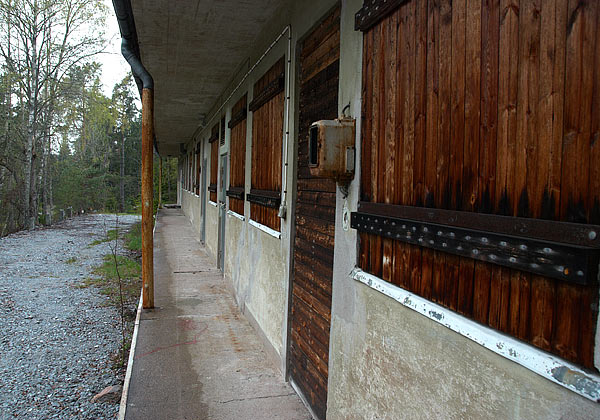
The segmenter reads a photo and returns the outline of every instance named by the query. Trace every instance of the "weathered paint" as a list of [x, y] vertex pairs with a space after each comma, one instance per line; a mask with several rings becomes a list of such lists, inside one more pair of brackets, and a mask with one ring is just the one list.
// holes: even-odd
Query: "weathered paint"
[[[215, 205], [206, 205], [206, 211], [205, 230], [206, 228], [205, 245], [207, 250], [216, 263], [217, 259], [218, 251], [218, 230], [219, 208]], [[201, 201], [198, 198], [197, 201]]]
[[199, 196], [187, 191], [182, 190], [181, 195], [181, 205], [183, 210], [190, 220], [194, 229], [196, 233], [200, 236], [201, 232], [200, 232], [202, 224], [201, 203]]
[[234, 212], [230, 210], [227, 210], [227, 215], [238, 219], [239, 220], [244, 221], [245, 219], [245, 217]]
[[600, 401], [600, 376], [585, 372], [574, 365], [524, 343], [462, 316], [454, 312], [365, 272], [358, 268], [352, 271], [351, 277], [373, 289], [399, 302], [406, 307], [466, 337], [488, 349], [527, 368], [536, 373], [593, 401]]
[[264, 225], [260, 223], [258, 223], [253, 220], [249, 220], [249, 224], [254, 227], [275, 238], [280, 239], [281, 237], [281, 233]]
[[348, 277], [347, 287], [355, 289], [356, 305], [365, 308], [349, 321], [336, 317], [332, 327], [332, 347], [339, 349], [331, 363], [329, 419], [424, 418], [442, 418], [555, 419], [566, 418], [589, 419], [598, 418], [600, 408], [594, 403], [496, 354], [361, 283], [352, 284]]

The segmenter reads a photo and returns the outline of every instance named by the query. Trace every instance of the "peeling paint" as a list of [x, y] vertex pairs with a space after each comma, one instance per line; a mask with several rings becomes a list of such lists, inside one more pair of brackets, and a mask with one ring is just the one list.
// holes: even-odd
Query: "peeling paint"
[[600, 391], [598, 388], [598, 384], [591, 380], [580, 372], [572, 370], [566, 366], [560, 366], [551, 370], [552, 375], [557, 381], [575, 389], [581, 393], [592, 395], [595, 395], [595, 400], [600, 402]]
[[418, 313], [492, 351], [497, 354], [515, 362], [529, 370], [582, 396], [595, 402], [600, 401], [600, 376], [594, 373], [585, 372], [566, 361], [542, 351], [536, 348], [462, 316], [450, 310], [372, 275], [357, 268], [351, 272], [354, 279], [387, 296]]
[[440, 313], [433, 311], [430, 310], [429, 313], [430, 317], [432, 317], [440, 321], [444, 318], [444, 315]]

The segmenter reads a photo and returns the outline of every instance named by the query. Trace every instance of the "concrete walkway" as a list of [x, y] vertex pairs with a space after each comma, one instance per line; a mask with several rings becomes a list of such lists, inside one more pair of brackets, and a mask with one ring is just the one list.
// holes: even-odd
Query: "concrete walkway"
[[190, 223], [180, 209], [162, 209], [159, 214], [155, 234], [155, 310], [142, 312], [127, 403], [126, 420], [237, 419], [310, 419], [308, 412], [290, 386], [283, 381], [280, 372], [270, 364], [256, 333], [239, 311], [220, 273], [209, 260]]

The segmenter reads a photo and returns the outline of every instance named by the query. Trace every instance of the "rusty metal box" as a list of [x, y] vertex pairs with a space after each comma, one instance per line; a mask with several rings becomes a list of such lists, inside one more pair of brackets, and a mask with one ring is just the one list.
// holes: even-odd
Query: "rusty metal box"
[[354, 175], [355, 167], [355, 120], [348, 118], [341, 118], [341, 119], [317, 121], [310, 125], [308, 144], [308, 164], [311, 175], [316, 177], [333, 179], [337, 181], [350, 181]]

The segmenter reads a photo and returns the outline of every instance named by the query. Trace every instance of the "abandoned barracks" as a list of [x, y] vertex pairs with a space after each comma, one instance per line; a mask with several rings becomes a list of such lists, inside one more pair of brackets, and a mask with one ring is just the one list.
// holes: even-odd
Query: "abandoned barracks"
[[600, 418], [600, 337], [598, 325], [598, 270], [600, 251], [600, 2], [595, 0], [302, 0], [145, 0], [130, 0], [134, 52], [154, 80], [154, 148], [159, 155], [179, 157], [179, 205], [234, 296], [237, 305], [262, 338], [271, 362], [294, 387], [316, 419], [477, 418]]

